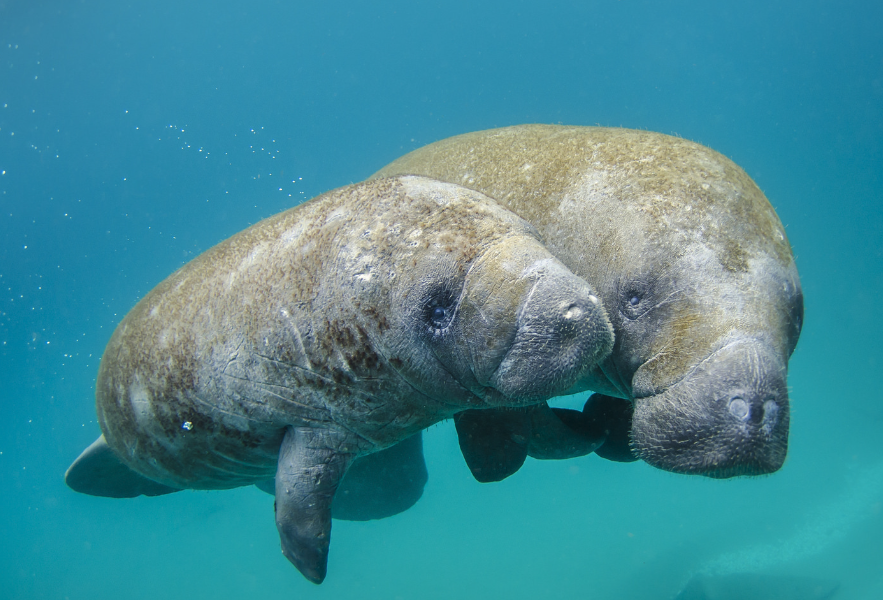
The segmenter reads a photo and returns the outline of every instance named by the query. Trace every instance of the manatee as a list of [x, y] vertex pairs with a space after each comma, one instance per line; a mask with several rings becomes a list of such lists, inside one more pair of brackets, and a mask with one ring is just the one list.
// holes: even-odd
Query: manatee
[[693, 577], [673, 600], [829, 600], [837, 596], [840, 586], [838, 582], [798, 576], [787, 576], [747, 573], [724, 575], [698, 575]]
[[[786, 381], [788, 362], [798, 340], [803, 320], [803, 297], [794, 258], [783, 227], [772, 206], [751, 178], [731, 160], [697, 143], [653, 132], [594, 127], [525, 125], [458, 135], [413, 151], [380, 170], [375, 177], [405, 174], [422, 175], [464, 186], [490, 196], [538, 228], [550, 252], [597, 290], [613, 324], [616, 339], [611, 355], [591, 367], [575, 387], [600, 393], [601, 404], [628, 403], [611, 422], [615, 440], [609, 456], [628, 460], [628, 453], [664, 470], [720, 478], [771, 473], [781, 468], [786, 456], [790, 413]], [[485, 468], [479, 479], [494, 480], [507, 476], [532, 444], [509, 444], [515, 460], [504, 460], [476, 444], [483, 429], [497, 450], [501, 439], [523, 439], [539, 412], [547, 424], [557, 413], [542, 405], [524, 412], [520, 425], [511, 413], [475, 412], [457, 417], [458, 431], [465, 421], [468, 435], [460, 435], [461, 447]], [[526, 438], [546, 438], [538, 454], [554, 455], [554, 437], [541, 428]], [[583, 448], [604, 448], [606, 437], [587, 437]], [[573, 411], [571, 425], [592, 416]]]
[[613, 348], [613, 331], [603, 307], [588, 284], [551, 255], [532, 226], [487, 197], [466, 188], [415, 176], [375, 180], [342, 188], [263, 221], [217, 245], [178, 270], [143, 298], [118, 325], [102, 357], [96, 384], [96, 407], [102, 435], [68, 470], [65, 481], [78, 492], [112, 496], [157, 495], [183, 489], [223, 489], [275, 480], [275, 516], [284, 555], [312, 582], [321, 583], [326, 575], [333, 497], [352, 462], [392, 448], [433, 424], [468, 408], [529, 406], [570, 390]]

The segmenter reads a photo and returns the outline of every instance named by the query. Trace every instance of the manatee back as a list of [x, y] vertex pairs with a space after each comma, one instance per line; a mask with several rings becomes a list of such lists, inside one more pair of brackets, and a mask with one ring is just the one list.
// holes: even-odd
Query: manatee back
[[[720, 251], [720, 261], [737, 268], [750, 252], [772, 254], [785, 266], [794, 262], [782, 225], [768, 200], [745, 172], [728, 158], [702, 145], [684, 139], [653, 132], [613, 128], [546, 125], [522, 125], [493, 130], [473, 132], [441, 140], [407, 154], [378, 171], [373, 177], [387, 177], [406, 173], [431, 177], [480, 191], [493, 198], [538, 228], [553, 253], [584, 278], [593, 275], [577, 270], [581, 261], [575, 249], [589, 247], [596, 251], [626, 246], [636, 233], [649, 230], [694, 231], [702, 227], [704, 235], [721, 235]], [[619, 216], [605, 210], [603, 200], [613, 198], [641, 218], [640, 230], [630, 230]], [[714, 221], [732, 223], [743, 242], [737, 247], [723, 237], [737, 237], [732, 230], [713, 231], [705, 226]]]
[[280, 319], [280, 307], [308, 303], [322, 283], [328, 243], [322, 236], [334, 233], [326, 224], [332, 203], [327, 196], [271, 217], [222, 242], [179, 269], [142, 299], [117, 327], [102, 357], [96, 388], [96, 403], [100, 425], [110, 447], [133, 469], [157, 481], [176, 487], [227, 488], [273, 477], [284, 424], [301, 419], [323, 419], [312, 406], [284, 401], [277, 391], [293, 384], [271, 358], [266, 342]]

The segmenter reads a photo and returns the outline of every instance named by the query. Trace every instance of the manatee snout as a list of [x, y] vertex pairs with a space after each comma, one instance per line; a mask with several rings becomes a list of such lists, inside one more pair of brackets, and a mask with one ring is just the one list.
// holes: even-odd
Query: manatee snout
[[661, 393], [636, 399], [631, 442], [635, 451], [646, 462], [669, 471], [721, 478], [745, 475], [761, 475], [777, 471], [785, 461], [790, 415], [785, 363], [768, 345], [756, 340], [741, 340], [728, 344], [704, 360], [682, 380]]
[[547, 259], [536, 263], [525, 269], [523, 275], [531, 284], [517, 313], [517, 329], [514, 341], [499, 366], [490, 378], [489, 384], [507, 396], [527, 401], [534, 401], [565, 393], [581, 379], [590, 368], [609, 354], [613, 345], [612, 327], [599, 300], [585, 280], [575, 275], [556, 260]]

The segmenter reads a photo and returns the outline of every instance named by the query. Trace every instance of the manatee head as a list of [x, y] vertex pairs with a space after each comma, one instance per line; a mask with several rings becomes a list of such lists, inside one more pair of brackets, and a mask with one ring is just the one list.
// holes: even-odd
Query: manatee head
[[597, 290], [615, 331], [615, 348], [575, 386], [634, 402], [632, 450], [650, 464], [671, 471], [721, 477], [769, 473], [778, 469], [785, 459], [790, 411], [786, 384], [787, 364], [801, 330], [803, 314], [802, 294], [791, 250], [776, 212], [752, 180], [734, 162], [699, 144], [658, 133], [608, 128], [526, 125], [460, 135], [416, 150], [381, 170], [379, 176], [410, 172], [457, 183], [485, 193], [537, 227], [553, 254]]
[[624, 154], [606, 159], [631, 173], [627, 181], [604, 169], [588, 171], [564, 202], [590, 204], [593, 212], [618, 225], [610, 230], [594, 227], [592, 236], [607, 259], [586, 276], [598, 288], [617, 334], [613, 352], [600, 366], [609, 393], [633, 400], [632, 447], [637, 455], [650, 464], [670, 471], [720, 477], [771, 473], [780, 468], [786, 457], [790, 410], [786, 381], [788, 361], [795, 347], [803, 320], [802, 294], [793, 258], [783, 227], [769, 202], [745, 173], [727, 159], [699, 145], [665, 136], [642, 134], [627, 145], [608, 145], [607, 152]]
[[377, 329], [378, 346], [391, 365], [416, 388], [429, 396], [464, 406], [518, 406], [538, 402], [568, 391], [589, 369], [608, 354], [613, 343], [613, 333], [601, 303], [588, 284], [551, 255], [532, 226], [487, 197], [462, 187], [417, 177], [404, 177], [393, 182], [402, 191], [384, 196], [396, 199], [390, 214], [378, 210], [378, 225], [386, 221], [385, 227], [368, 227], [380, 236], [374, 250], [387, 266], [383, 286], [372, 288], [384, 294], [386, 325]]
[[[796, 344], [802, 322], [802, 295], [794, 268], [755, 248], [747, 237], [740, 239], [748, 257], [736, 269], [720, 260], [726, 259], [704, 243], [681, 240], [683, 251], [674, 261], [662, 259], [649, 248], [627, 255], [637, 265], [611, 287], [616, 290], [614, 316], [617, 338], [615, 351], [601, 367], [610, 382], [624, 395], [634, 400], [632, 445], [637, 454], [648, 463], [672, 471], [720, 477], [769, 473], [781, 467], [786, 456], [790, 411], [786, 381], [788, 360]], [[727, 217], [720, 215], [721, 230], [727, 229]], [[646, 241], [649, 247], [660, 241]]]

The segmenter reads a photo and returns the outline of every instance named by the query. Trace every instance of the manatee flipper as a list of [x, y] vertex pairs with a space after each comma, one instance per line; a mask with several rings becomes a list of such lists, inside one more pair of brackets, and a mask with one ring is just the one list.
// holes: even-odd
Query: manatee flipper
[[65, 473], [65, 482], [72, 490], [89, 495], [116, 498], [133, 498], [141, 495], [148, 496], [157, 496], [175, 492], [179, 490], [154, 481], [139, 474], [124, 464], [107, 444], [103, 434], [99, 438], [83, 451]]
[[428, 476], [423, 453], [422, 432], [418, 433], [391, 447], [355, 460], [349, 468], [334, 497], [332, 508], [332, 517], [339, 520], [358, 521], [386, 518], [405, 511], [416, 503], [422, 495]]
[[261, 481], [254, 484], [256, 488], [268, 494], [275, 496], [275, 479], [276, 478], [272, 479]]
[[551, 408], [545, 403], [530, 408], [531, 424], [531, 431], [528, 455], [536, 459], [549, 460], [562, 460], [586, 455], [594, 451], [605, 442], [604, 434], [589, 426], [583, 414], [579, 411], [561, 408]]
[[[400, 443], [378, 452], [357, 458], [347, 471], [334, 496], [332, 507], [332, 518], [341, 520], [362, 521], [385, 518], [403, 512], [415, 504], [421, 497], [428, 478], [423, 452], [422, 431]], [[255, 483], [257, 488], [271, 495], [275, 495], [275, 479]]]
[[454, 419], [462, 454], [475, 479], [482, 483], [499, 481], [515, 473], [523, 464], [527, 455], [530, 432], [530, 413], [523, 409], [487, 409], [479, 410], [471, 409], [455, 414]]
[[527, 455], [537, 459], [558, 460], [582, 456], [594, 452], [603, 458], [619, 462], [631, 462], [637, 460], [630, 446], [630, 435], [633, 407], [629, 401], [600, 394], [593, 394], [588, 398], [582, 412], [563, 408], [551, 408], [545, 403], [522, 409], [500, 409], [468, 410], [457, 414], [454, 418], [463, 455], [475, 478], [481, 482], [499, 481], [516, 472], [522, 465]]
[[275, 513], [283, 554], [311, 582], [318, 584], [324, 580], [327, 570], [327, 561], [331, 529], [331, 509], [333, 497], [348, 467], [355, 457], [355, 446], [350, 435], [330, 429], [288, 427], [279, 451], [275, 493]]
[[604, 443], [594, 450], [597, 455], [608, 460], [620, 462], [632, 462], [638, 460], [631, 448], [630, 437], [634, 407], [632, 403], [626, 400], [596, 393], [591, 395], [584, 406], [582, 414], [584, 425], [587, 429], [604, 438]]

